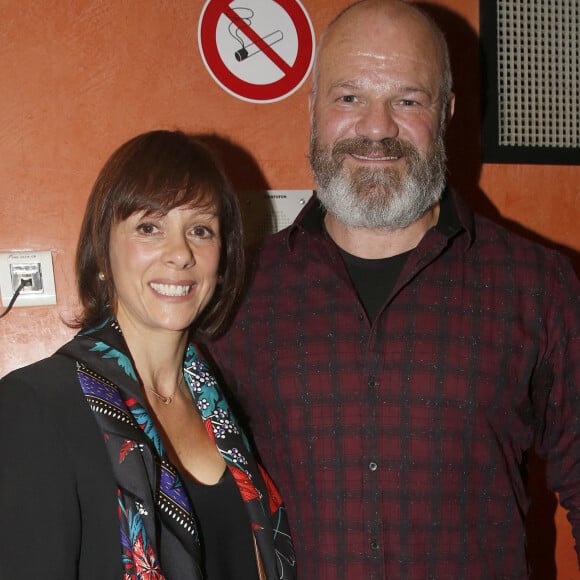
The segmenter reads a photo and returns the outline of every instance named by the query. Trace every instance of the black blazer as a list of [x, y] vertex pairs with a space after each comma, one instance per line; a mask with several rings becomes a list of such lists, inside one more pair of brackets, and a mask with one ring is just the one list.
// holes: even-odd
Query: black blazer
[[121, 552], [114, 477], [100, 431], [76, 379], [75, 361], [60, 355], [54, 356], [9, 374], [0, 381], [0, 579], [5, 580], [19, 580], [41, 578], [49, 580], [118, 580], [122, 577]]

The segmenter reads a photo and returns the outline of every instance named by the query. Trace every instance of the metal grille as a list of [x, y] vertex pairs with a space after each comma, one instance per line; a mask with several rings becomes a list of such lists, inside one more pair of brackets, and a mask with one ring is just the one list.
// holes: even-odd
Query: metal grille
[[573, 148], [580, 147], [580, 88], [579, 33], [580, 5], [579, 0], [497, 0], [497, 77], [498, 99], [498, 145], [505, 146]]

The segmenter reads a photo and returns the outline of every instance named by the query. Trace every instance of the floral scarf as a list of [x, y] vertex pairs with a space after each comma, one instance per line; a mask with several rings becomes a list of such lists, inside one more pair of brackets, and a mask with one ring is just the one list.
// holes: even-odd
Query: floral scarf
[[[124, 579], [169, 580], [202, 579], [200, 544], [194, 507], [190, 505], [177, 470], [168, 459], [161, 440], [147, 409], [128, 349], [115, 319], [109, 319], [97, 328], [79, 334], [58, 352], [76, 359], [78, 380], [103, 435], [115, 476], [118, 490], [118, 510]], [[241, 431], [208, 364], [201, 358], [195, 345], [190, 343], [187, 347], [183, 365], [184, 377], [209, 434], [226, 463], [238, 486], [247, 511], [267, 580], [295, 578], [295, 559], [285, 510], [281, 498], [271, 480], [252, 455], [247, 439]]]

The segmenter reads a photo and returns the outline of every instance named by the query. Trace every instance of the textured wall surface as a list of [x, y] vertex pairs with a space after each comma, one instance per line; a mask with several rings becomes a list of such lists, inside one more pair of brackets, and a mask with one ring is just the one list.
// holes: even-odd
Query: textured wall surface
[[[156, 128], [174, 128], [215, 134], [234, 184], [240, 189], [307, 189], [313, 186], [305, 157], [308, 145], [307, 82], [291, 96], [277, 103], [256, 104], [236, 99], [217, 85], [207, 71], [197, 48], [197, 28], [204, 1], [127, 1], [103, 0], [0, 0], [0, 104], [0, 250], [53, 250], [58, 304], [50, 307], [16, 308], [0, 322], [0, 375], [49, 354], [73, 334], [63, 322], [74, 314], [76, 305], [73, 269], [74, 249], [85, 202], [97, 172], [112, 150], [137, 133]], [[456, 115], [449, 134], [450, 179], [479, 210], [530, 237], [561, 248], [579, 264], [580, 238], [580, 166], [482, 165], [480, 161], [478, 18], [478, 0], [440, 0], [426, 5], [447, 32], [451, 48], [457, 95]], [[540, 507], [547, 509], [550, 532], [550, 542], [540, 535], [537, 547], [557, 554], [537, 578], [578, 578], [568, 523], [547, 495]], [[328, 19], [349, 2], [345, 0], [302, 0], [318, 36]]]

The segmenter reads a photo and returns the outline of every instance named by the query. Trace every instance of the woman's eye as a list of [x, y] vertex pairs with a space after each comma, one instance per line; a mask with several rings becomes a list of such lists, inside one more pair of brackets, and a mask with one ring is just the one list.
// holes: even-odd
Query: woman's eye
[[137, 230], [141, 233], [145, 235], [151, 235], [155, 234], [158, 230], [157, 226], [155, 224], [147, 222], [142, 222], [144, 223], [140, 223], [137, 227]]
[[206, 238], [210, 238], [214, 236], [214, 232], [209, 227], [203, 226], [196, 226], [192, 228], [192, 232], [195, 237], [206, 239]]

